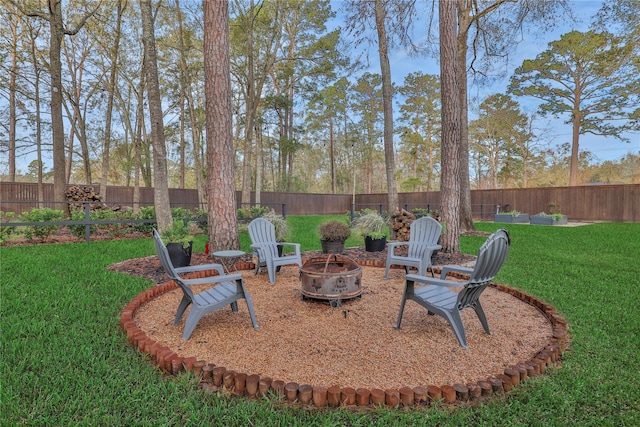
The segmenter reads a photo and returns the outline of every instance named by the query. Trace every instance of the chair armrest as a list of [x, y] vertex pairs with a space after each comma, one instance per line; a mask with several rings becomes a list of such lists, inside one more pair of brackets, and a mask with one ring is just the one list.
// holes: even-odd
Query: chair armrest
[[423, 258], [426, 258], [428, 253], [429, 257], [430, 257], [433, 252], [433, 251], [442, 249], [442, 247], [443, 246], [435, 244], [437, 245], [426, 246], [425, 249], [424, 247]]
[[285, 246], [300, 247], [300, 245], [299, 243], [281, 242], [276, 243], [279, 245]]
[[211, 263], [209, 264], [197, 265], [189, 266], [174, 268], [176, 273], [181, 274], [200, 271], [207, 270], [214, 270], [218, 271], [219, 275], [225, 275], [222, 265], [217, 263]]
[[405, 276], [407, 281], [411, 281], [422, 284], [439, 286], [448, 287], [459, 288], [465, 286], [465, 282], [458, 282], [428, 277], [415, 274], [409, 274]]
[[293, 247], [296, 255], [300, 256], [300, 249], [301, 245], [298, 243], [282, 242], [278, 242], [278, 245], [285, 246]]
[[408, 243], [410, 242], [388, 242], [387, 245], [387, 247], [392, 249], [397, 247], [404, 246], [408, 246]]
[[242, 276], [239, 274], [231, 274], [227, 275], [223, 275], [209, 276], [204, 278], [190, 279], [182, 279], [182, 282], [187, 285], [196, 285], [218, 283], [225, 282], [229, 282], [238, 280], [242, 280]]
[[441, 279], [445, 279], [446, 275], [450, 272], [454, 272], [466, 274], [470, 274], [472, 273], [474, 269], [473, 268], [465, 267], [457, 265], [446, 265], [442, 267], [441, 278]]
[[255, 253], [261, 258], [263, 257], [262, 254], [263, 251], [262, 244], [251, 244], [250, 247], [254, 252]]

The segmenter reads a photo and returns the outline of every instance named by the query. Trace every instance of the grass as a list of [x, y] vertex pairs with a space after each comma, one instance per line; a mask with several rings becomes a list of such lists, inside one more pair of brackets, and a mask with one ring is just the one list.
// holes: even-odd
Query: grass
[[[569, 323], [572, 340], [561, 369], [531, 380], [503, 397], [473, 408], [427, 408], [410, 411], [380, 409], [364, 411], [299, 409], [268, 400], [248, 400], [201, 393], [191, 373], [167, 378], [130, 347], [119, 326], [119, 312], [133, 297], [153, 284], [146, 280], [105, 270], [107, 266], [115, 262], [154, 254], [152, 239], [10, 247], [0, 247], [1, 316], [0, 321], [0, 425], [201, 425], [258, 426], [313, 425], [329, 426], [446, 425], [599, 425], [623, 426], [640, 425], [640, 317], [637, 310], [640, 305], [640, 224], [602, 224], [571, 228], [506, 224], [512, 236], [512, 250], [496, 281], [525, 290], [554, 305]], [[315, 230], [327, 217], [288, 217], [292, 233], [291, 241], [301, 242], [303, 250], [320, 249]], [[481, 237], [462, 237], [462, 251], [474, 254], [485, 239]], [[479, 230], [492, 231], [505, 224], [478, 223]], [[242, 249], [248, 250], [248, 236], [241, 234]], [[361, 239], [352, 237], [346, 246], [361, 245]], [[195, 249], [203, 250], [205, 237], [197, 239]]]

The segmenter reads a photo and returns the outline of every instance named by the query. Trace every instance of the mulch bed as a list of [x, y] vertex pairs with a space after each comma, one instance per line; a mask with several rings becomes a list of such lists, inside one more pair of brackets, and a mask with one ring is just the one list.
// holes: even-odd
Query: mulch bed
[[[152, 256], [128, 260], [109, 266], [108, 269], [114, 271], [122, 272], [141, 277], [151, 280], [156, 283], [163, 283], [169, 280], [169, 279], [156, 256]], [[344, 249], [343, 255], [348, 257], [358, 262], [369, 260], [375, 260], [386, 263], [386, 251], [378, 252], [366, 252], [363, 246]], [[455, 264], [459, 265], [475, 260], [474, 256], [463, 254], [447, 254], [438, 252], [432, 260], [433, 266], [438, 266], [450, 264]], [[192, 254], [191, 265], [198, 265], [210, 263], [215, 261], [212, 257], [200, 252]], [[321, 251], [309, 251], [303, 253], [303, 260], [323, 255]], [[253, 262], [253, 255], [250, 252], [238, 260], [238, 262]]]

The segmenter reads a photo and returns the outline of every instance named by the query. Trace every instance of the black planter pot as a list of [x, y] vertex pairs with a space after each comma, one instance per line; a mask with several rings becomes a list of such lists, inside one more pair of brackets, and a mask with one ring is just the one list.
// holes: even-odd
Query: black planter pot
[[369, 236], [365, 236], [365, 250], [369, 252], [379, 252], [385, 250], [386, 242], [386, 236], [381, 238], [374, 239]]
[[189, 266], [190, 264], [192, 252], [192, 242], [189, 242], [189, 246], [184, 247], [182, 243], [169, 243], [166, 245], [168, 253], [174, 267], [182, 267]]
[[322, 252], [323, 254], [336, 253], [342, 253], [344, 249], [344, 241], [329, 241], [321, 240]]

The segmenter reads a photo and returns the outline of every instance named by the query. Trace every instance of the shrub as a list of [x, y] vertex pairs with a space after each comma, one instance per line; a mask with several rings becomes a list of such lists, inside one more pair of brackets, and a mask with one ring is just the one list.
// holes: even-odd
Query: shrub
[[[122, 220], [133, 219], [134, 216], [133, 211], [129, 210], [121, 211], [113, 211], [108, 209], [106, 210], [98, 210], [97, 213], [99, 218], [103, 220]], [[105, 228], [111, 236], [119, 237], [124, 235], [130, 232], [132, 228], [130, 223], [116, 223], [114, 224], [106, 224]]]
[[207, 232], [208, 234], [208, 211], [204, 209], [198, 208], [197, 208], [194, 213], [194, 217], [198, 218], [202, 219], [201, 220], [197, 222], [197, 225], [202, 232], [206, 234]]
[[238, 209], [237, 210], [237, 217], [240, 219], [245, 219], [250, 218], [250, 216], [249, 212], [245, 209], [240, 208]]
[[[156, 219], [155, 210], [154, 206], [149, 206], [145, 207], [141, 207], [139, 212], [133, 215], [133, 219]], [[150, 223], [134, 223], [132, 228], [136, 231], [147, 234], [151, 234], [153, 229], [158, 227], [156, 222], [152, 222]]]
[[[4, 244], [11, 235], [15, 231], [15, 227], [11, 226], [4, 226], [0, 228], [0, 244]], [[0, 211], [0, 222], [10, 222], [13, 218], [15, 216], [15, 212], [6, 212]]]
[[193, 216], [191, 211], [187, 209], [178, 207], [176, 208], [171, 208], [171, 215], [174, 220], [181, 219], [187, 219], [192, 217]]
[[318, 231], [320, 235], [322, 240], [329, 241], [343, 241], [347, 239], [351, 235], [351, 231], [349, 227], [345, 224], [341, 222], [336, 220], [332, 220], [324, 223], [319, 226]]
[[262, 207], [258, 205], [256, 205], [249, 208], [249, 214], [251, 218], [255, 218], [262, 217], [266, 214], [271, 210], [269, 207]]
[[[84, 238], [85, 230], [85, 225], [78, 224], [76, 225], [69, 225], [68, 227], [71, 233], [76, 237], [80, 239]], [[80, 210], [73, 210], [71, 213], [71, 221], [82, 221], [85, 219], [85, 215], [84, 211]], [[94, 234], [97, 228], [95, 224], [90, 224], [90, 234]], [[95, 217], [93, 211], [90, 214], [90, 219], [95, 221]]]
[[[30, 211], [24, 212], [20, 215], [21, 221], [26, 222], [50, 222], [61, 221], [63, 213], [62, 210], [58, 210], [49, 208], [35, 208]], [[57, 225], [37, 225], [25, 227], [23, 230], [24, 235], [28, 240], [32, 240], [34, 235], [40, 239], [45, 240], [58, 229]]]

